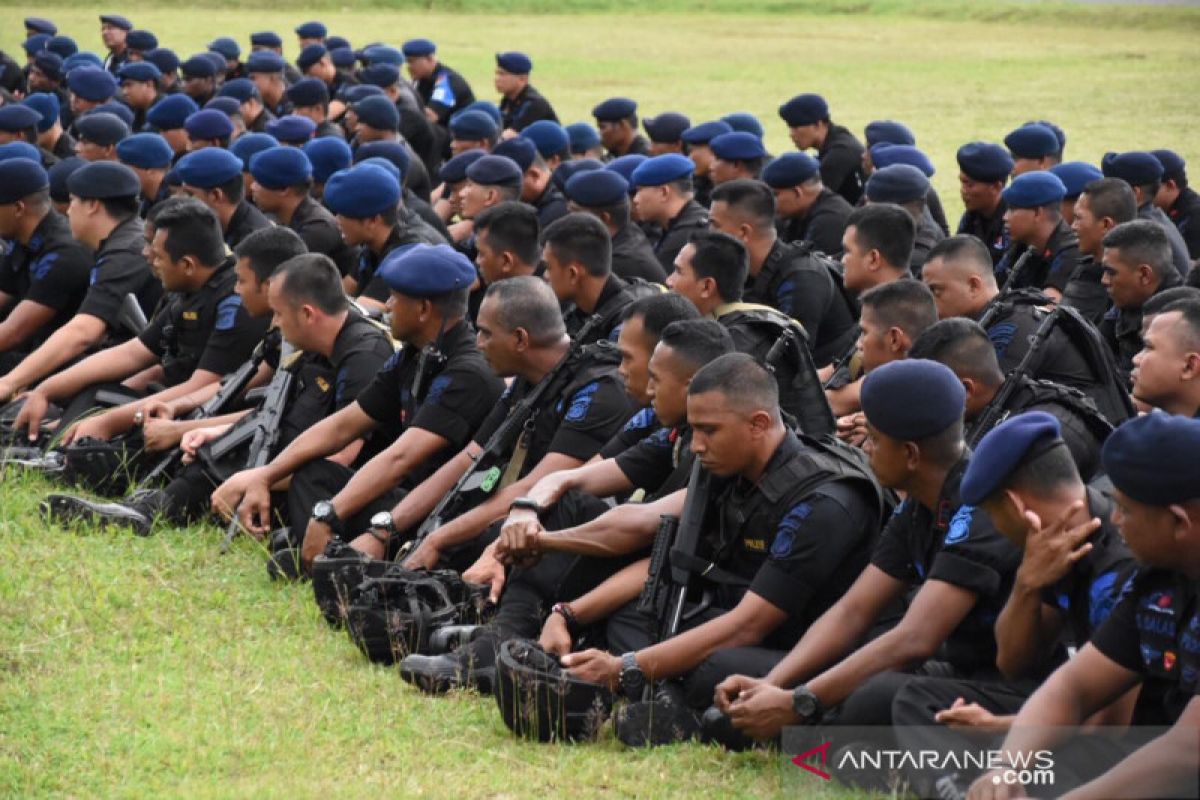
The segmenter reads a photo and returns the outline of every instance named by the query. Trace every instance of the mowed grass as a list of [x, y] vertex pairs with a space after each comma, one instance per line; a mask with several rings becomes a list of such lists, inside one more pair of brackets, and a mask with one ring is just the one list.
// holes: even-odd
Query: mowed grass
[[[559, 793], [579, 797], [812, 796], [819, 782], [771, 753], [732, 754], [694, 744], [641, 753], [623, 748], [609, 733], [595, 746], [540, 746], [516, 741], [503, 726], [492, 699], [468, 694], [431, 700], [411, 690], [391, 669], [369, 666], [343, 634], [329, 630], [318, 616], [308, 586], [276, 586], [266, 580], [261, 549], [245, 539], [221, 557], [216, 526], [161, 531], [150, 540], [100, 531], [67, 531], [41, 521], [35, 506], [51, 484], [10, 470], [0, 479], [0, 796], [340, 797], [385, 792], [395, 796], [522, 797]], [[963, 141], [994, 139], [1030, 118], [1054, 119], [1069, 132], [1067, 158], [1097, 161], [1104, 151], [1171, 146], [1197, 164], [1194, 49], [1200, 16], [1187, 10], [1112, 12], [1116, 18], [1145, 24], [1113, 24], [1092, 7], [1023, 19], [1020, 6], [1008, 5], [1001, 20], [955, 19], [947, 14], [909, 16], [891, 6], [886, 14], [588, 14], [568, 16], [230, 9], [159, 5], [125, 7], [138, 26], [148, 28], [185, 57], [219, 34], [246, 40], [251, 30], [274, 29], [285, 35], [289, 57], [296, 53], [289, 29], [314, 16], [358, 44], [427, 35], [439, 42], [443, 59], [464, 72], [480, 97], [491, 97], [492, 52], [525, 48], [536, 58], [535, 83], [552, 99], [565, 123], [586, 118], [593, 103], [618, 93], [638, 98], [644, 115], [680, 109], [698, 121], [739, 109], [759, 115], [775, 153], [790, 147], [774, 108], [801, 90], [828, 96], [837, 120], [857, 130], [874, 118], [907, 121], [940, 170], [934, 179], [952, 217], [958, 213], [954, 151]], [[7, 4], [0, 27], [0, 46], [17, 53], [23, 15], [50, 16], [87, 48], [100, 46], [93, 9]]]

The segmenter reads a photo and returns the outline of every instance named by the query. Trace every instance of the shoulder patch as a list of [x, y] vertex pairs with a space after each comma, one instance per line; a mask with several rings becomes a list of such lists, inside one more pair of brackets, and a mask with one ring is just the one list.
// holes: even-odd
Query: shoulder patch
[[222, 300], [218, 305], [215, 325], [214, 329], [218, 331], [223, 331], [232, 329], [235, 325], [238, 312], [242, 305], [241, 296], [235, 293], [230, 295]]
[[943, 544], [948, 545], [965, 541], [968, 537], [975, 510], [975, 506], [963, 505], [952, 518], [946, 535]]
[[30, 272], [33, 280], [39, 281], [43, 280], [49, 275], [58, 259], [59, 254], [55, 252], [51, 252], [44, 255], [32, 264], [30, 268]]
[[770, 548], [770, 554], [777, 558], [785, 558], [791, 553], [797, 533], [811, 513], [812, 509], [811, 505], [805, 501], [793, 507], [784, 517], [781, 521]]
[[624, 431], [644, 430], [652, 427], [657, 424], [657, 419], [652, 408], [648, 407], [640, 410], [625, 424]]
[[1017, 326], [1013, 323], [1009, 322], [1001, 322], [994, 325], [987, 330], [987, 335], [993, 346], [998, 357], [1002, 358], [1011, 342], [1017, 330]]
[[441, 397], [452, 382], [452, 378], [448, 376], [437, 376], [431, 383], [425, 398], [425, 402], [432, 404], [438, 403]]
[[436, 102], [451, 108], [455, 107], [456, 96], [451, 83], [450, 77], [448, 72], [443, 71], [439, 75], [436, 81], [430, 98], [430, 102]]
[[1114, 570], [1098, 576], [1089, 587], [1089, 603], [1088, 614], [1089, 622], [1093, 629], [1099, 626], [1109, 615], [1123, 593], [1123, 588], [1118, 590], [1116, 584], [1118, 575]]
[[396, 350], [388, 359], [381, 368], [381, 372], [384, 372], [392, 370], [396, 368], [400, 360], [403, 356], [404, 350]]
[[572, 422], [578, 422], [585, 419], [592, 403], [594, 395], [598, 389], [600, 383], [593, 381], [576, 392], [572, 398], [564, 420]]

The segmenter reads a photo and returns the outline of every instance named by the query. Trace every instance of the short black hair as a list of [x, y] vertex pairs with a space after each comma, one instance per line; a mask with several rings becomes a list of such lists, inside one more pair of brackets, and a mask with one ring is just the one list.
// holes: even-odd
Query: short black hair
[[613, 204], [600, 206], [587, 206], [579, 205], [598, 218], [608, 217], [616, 228], [622, 228], [630, 222], [631, 216], [631, 201], [626, 197]]
[[694, 248], [692, 267], [698, 279], [711, 278], [716, 283], [717, 291], [722, 300], [727, 303], [741, 301], [749, 269], [748, 253], [744, 245], [733, 237], [723, 233], [705, 230], [698, 230], [689, 237], [689, 242]]
[[716, 391], [722, 394], [741, 410], [748, 412], [764, 409], [772, 414], [774, 419], [780, 419], [778, 386], [773, 375], [750, 355], [742, 353], [728, 353], [718, 357], [701, 368], [692, 378], [688, 391], [689, 396]]
[[1178, 312], [1182, 315], [1182, 319], [1190, 332], [1186, 346], [1200, 350], [1200, 296], [1183, 299], [1177, 299], [1166, 306], [1160, 313], [1169, 313]]
[[1098, 219], [1111, 218], [1116, 225], [1136, 219], [1137, 214], [1137, 203], [1133, 190], [1127, 182], [1116, 178], [1101, 178], [1086, 184], [1082, 192], [1087, 196], [1089, 211]]
[[922, 282], [908, 278], [877, 285], [863, 293], [860, 299], [863, 307], [870, 307], [881, 323], [888, 328], [899, 327], [912, 341], [938, 321], [936, 304], [931, 291]]
[[727, 328], [714, 319], [691, 319], [673, 322], [663, 331], [659, 341], [660, 345], [667, 347], [696, 370], [726, 354], [736, 352], [735, 344]]
[[676, 322], [697, 319], [701, 316], [697, 308], [686, 298], [672, 292], [663, 292], [640, 298], [629, 305], [622, 314], [622, 322], [637, 317], [641, 318], [644, 332], [657, 341], [661, 339], [664, 330], [670, 325]]
[[751, 222], [758, 230], [773, 227], [776, 209], [776, 202], [774, 192], [762, 181], [749, 179], [737, 179], [720, 184], [714, 189], [711, 196], [712, 203], [725, 202], [730, 209]]
[[490, 246], [495, 250], [511, 253], [524, 264], [536, 266], [540, 260], [539, 245], [540, 226], [536, 210], [524, 203], [511, 201], [507, 201], [488, 208], [481, 212], [474, 218], [473, 225], [476, 235], [486, 232]]
[[178, 261], [186, 256], [192, 256], [204, 266], [214, 268], [221, 264], [225, 257], [225, 245], [219, 221], [215, 213], [208, 206], [196, 199], [188, 197], [172, 205], [156, 216], [154, 225], [157, 231], [165, 231], [164, 249], [173, 261]]
[[1033, 456], [1028, 455], [1019, 462], [1002, 483], [1001, 490], [1006, 488], [1021, 492], [1027, 492], [1039, 497], [1046, 497], [1052, 495], [1056, 489], [1083, 484], [1082, 480], [1070, 448], [1062, 441], [1057, 446], [1033, 450]]
[[986, 245], [975, 236], [967, 234], [958, 234], [939, 241], [929, 252], [926, 259], [927, 263], [939, 258], [947, 262], [967, 265], [973, 273], [994, 278], [994, 266]]
[[542, 244], [552, 250], [558, 260], [564, 264], [580, 263], [589, 275], [596, 277], [605, 277], [611, 273], [612, 242], [607, 228], [602, 221], [595, 216], [585, 212], [574, 212], [564, 216], [549, 225], [542, 233]]
[[443, 320], [455, 320], [462, 319], [468, 311], [470, 287], [463, 288], [426, 298], [437, 311]]
[[276, 225], [254, 231], [246, 236], [236, 247], [234, 251], [236, 258], [248, 260], [250, 268], [260, 282], [268, 280], [278, 266], [289, 259], [306, 253], [307, 249], [303, 241], [296, 232], [286, 226]]
[[855, 239], [862, 250], [877, 250], [888, 263], [898, 270], [907, 270], [911, 257], [915, 239], [916, 227], [913, 218], [906, 210], [895, 204], [879, 203], [855, 209], [847, 218], [846, 227], [855, 227]]
[[137, 216], [141, 204], [137, 196], [124, 197], [102, 198], [99, 201], [107, 216], [119, 222], [124, 222]]
[[909, 359], [926, 359], [936, 361], [950, 368], [961, 379], [970, 378], [990, 387], [999, 387], [1005, 379], [995, 349], [985, 329], [975, 321], [963, 318], [952, 318], [939, 321], [927, 328], [914, 342], [908, 353]]
[[1148, 298], [1142, 306], [1142, 318], [1167, 311], [1168, 307], [1180, 301], [1195, 301], [1200, 300], [1200, 289], [1190, 286], [1177, 286], [1160, 291]]
[[350, 302], [344, 291], [340, 273], [332, 260], [323, 254], [306, 253], [291, 258], [281, 263], [272, 274], [272, 279], [282, 277], [281, 291], [295, 306], [306, 304], [314, 305], [324, 313], [330, 315], [341, 313], [349, 308]]
[[1175, 270], [1171, 246], [1164, 227], [1151, 220], [1136, 219], [1116, 226], [1104, 236], [1103, 243], [1104, 248], [1120, 250], [1124, 260], [1136, 264], [1147, 264], [1160, 280]]
[[215, 188], [221, 191], [229, 203], [236, 205], [243, 199], [245, 191], [244, 177], [240, 174], [224, 183], [219, 185]]
[[196, 199], [186, 195], [170, 196], [154, 204], [150, 209], [146, 215], [145, 222], [156, 228], [158, 217], [176, 207], [187, 202]]
[[532, 276], [518, 276], [491, 284], [486, 291], [485, 300], [494, 298], [499, 323], [507, 332], [520, 328], [526, 330], [534, 343], [543, 346], [559, 340], [567, 332], [559, 303], [548, 283], [543, 279]]

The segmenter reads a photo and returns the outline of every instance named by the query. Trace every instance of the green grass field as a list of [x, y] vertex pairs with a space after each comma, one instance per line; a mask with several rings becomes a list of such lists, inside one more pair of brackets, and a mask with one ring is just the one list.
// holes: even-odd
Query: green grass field
[[[577, 797], [813, 796], [816, 782], [773, 754], [734, 755], [696, 744], [649, 752], [629, 752], [610, 736], [592, 746], [536, 746], [513, 740], [491, 701], [468, 694], [433, 700], [412, 691], [391, 670], [369, 666], [342, 634], [331, 632], [318, 617], [308, 586], [272, 586], [264, 575], [261, 550], [246, 540], [221, 557], [216, 527], [163, 532], [151, 539], [46, 527], [35, 508], [50, 485], [37, 478], [0, 473], [0, 797], [312, 797], [353, 796], [526, 797], [562, 793]], [[438, 40], [444, 61], [463, 70], [480, 96], [491, 97], [492, 52], [524, 48], [536, 58], [536, 81], [567, 122], [585, 118], [592, 104], [612, 94], [635, 96], [645, 114], [681, 109], [698, 121], [736, 110], [753, 111], [769, 127], [768, 144], [778, 153], [789, 146], [774, 107], [794, 93], [817, 90], [830, 99], [836, 119], [857, 130], [876, 117], [905, 120], [940, 169], [935, 179], [952, 219], [959, 213], [954, 150], [969, 139], [997, 139], [1027, 119], [1049, 118], [1069, 132], [1067, 158], [1097, 161], [1104, 151], [1171, 146], [1200, 166], [1195, 124], [1197, 9], [1126, 9], [1097, 6], [869, 2], [775, 3], [746, 16], [720, 13], [740, 6], [717, 0], [692, 13], [678, 0], [653, 5], [654, 15], [636, 15], [634, 4], [604, 0], [611, 14], [501, 15], [486, 1], [429, 5], [446, 11], [275, 7], [199, 8], [188, 4], [119, 6], [184, 56], [223, 33], [246, 41], [250, 30], [274, 29], [286, 35], [295, 24], [316, 15], [356, 43], [424, 35]], [[4, 5], [0, 47], [17, 53], [23, 15], [50, 16], [87, 48], [100, 46], [91, 6]], [[539, 11], [542, 0], [523, 0], [516, 7]]]

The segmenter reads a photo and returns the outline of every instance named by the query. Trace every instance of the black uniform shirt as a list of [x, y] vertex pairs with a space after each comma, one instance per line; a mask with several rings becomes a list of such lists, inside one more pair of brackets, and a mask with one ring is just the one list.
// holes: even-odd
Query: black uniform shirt
[[541, 120], [559, 121], [550, 103], [531, 85], [528, 85], [514, 98], [503, 97], [499, 104], [502, 120], [502, 128], [520, 131], [534, 122]]
[[126, 296], [131, 293], [135, 295], [144, 313], [150, 313], [162, 295], [162, 285], [143, 256], [144, 238], [143, 226], [139, 219], [131, 218], [116, 227], [97, 249], [89, 278], [90, 286], [78, 312], [94, 316], [104, 321], [112, 331], [116, 326], [120, 310]]
[[463, 109], [475, 101], [471, 87], [458, 72], [443, 64], [439, 64], [432, 75], [417, 81], [416, 85], [417, 91], [425, 105], [436, 112], [438, 117], [438, 124], [445, 126], [453, 113]]
[[340, 274], [347, 275], [353, 267], [356, 252], [343, 239], [335, 218], [329, 211], [309, 197], [305, 197], [294, 211], [288, 226], [300, 236], [310, 253], [319, 253], [329, 256], [337, 266]]
[[862, 159], [864, 147], [848, 129], [839, 125], [830, 125], [826, 138], [818, 153], [818, 159], [820, 163], [820, 174], [824, 185], [839, 194], [852, 205], [857, 203], [863, 192]]
[[992, 258], [993, 266], [998, 264], [1011, 244], [1003, 218], [1006, 210], [1006, 203], [1001, 199], [993, 215], [986, 216], [978, 212], [970, 211], [964, 212], [959, 221], [956, 233], [972, 235], [983, 242]]
[[12, 251], [0, 261], [0, 292], [12, 296], [14, 305], [25, 299], [53, 309], [55, 314], [50, 321], [36, 331], [20, 345], [22, 349], [33, 350], [74, 315], [88, 290], [92, 260], [90, 252], [71, 235], [69, 223], [64, 216], [51, 209], [35, 229], [27, 244], [14, 243]]
[[810, 242], [816, 250], [832, 257], [840, 257], [843, 251], [842, 239], [844, 234], [847, 220], [853, 208], [845, 198], [824, 186], [821, 193], [803, 216], [791, 219], [781, 232], [786, 242], [802, 240]]
[[273, 224], [259, 209], [243, 199], [236, 208], [225, 231], [225, 242], [232, 250], [249, 234], [260, 229], [269, 227]]
[[668, 222], [653, 246], [654, 252], [659, 262], [667, 274], [673, 271], [676, 258], [694, 232], [708, 228], [708, 211], [694, 200], [689, 200], [682, 208], [679, 214]]
[[666, 275], [647, 238], [640, 228], [634, 222], [629, 222], [612, 236], [612, 272], [625, 279], [638, 278], [655, 283], [665, 283]]

